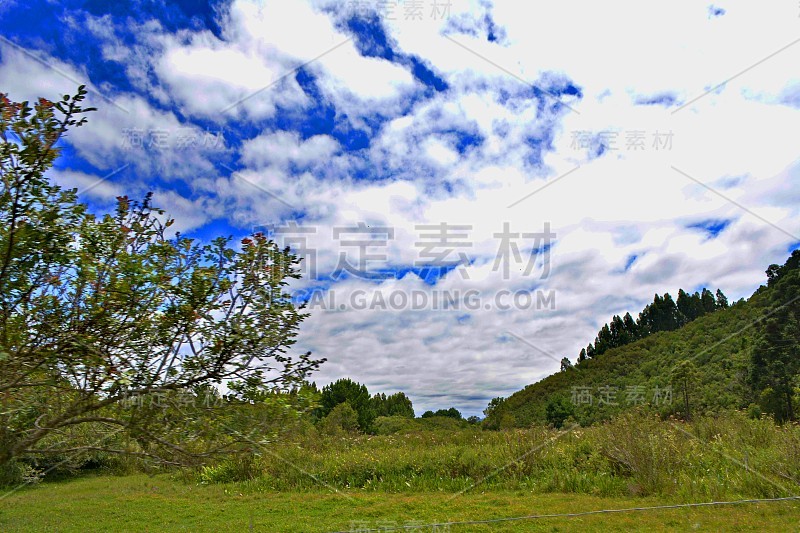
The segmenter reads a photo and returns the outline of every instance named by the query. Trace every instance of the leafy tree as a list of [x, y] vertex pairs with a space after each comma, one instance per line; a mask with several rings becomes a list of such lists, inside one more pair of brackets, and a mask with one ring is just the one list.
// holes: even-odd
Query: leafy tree
[[610, 325], [611, 341], [611, 347], [617, 347], [625, 344], [625, 327], [622, 318], [615, 314]]
[[410, 418], [414, 418], [414, 412], [411, 400], [402, 392], [399, 392], [388, 396], [382, 393], [374, 395], [371, 400], [372, 406], [372, 412], [376, 417], [385, 416], [400, 416]]
[[597, 353], [593, 344], [590, 343], [587, 347], [586, 350], [586, 354], [587, 358], [591, 359], [595, 357]]
[[436, 412], [436, 416], [443, 416], [459, 420], [462, 420], [463, 418], [462, 414], [456, 408], [452, 407], [445, 410], [439, 410]]
[[727, 306], [727, 299], [718, 289], [716, 298], [705, 288], [702, 296], [698, 291], [691, 295], [680, 288], [676, 303], [668, 293], [661, 296], [656, 294], [652, 303], [644, 308], [636, 321], [628, 312], [622, 318], [615, 314], [609, 324], [605, 324], [598, 333], [594, 341], [581, 351], [578, 357], [578, 363], [601, 355], [610, 349], [624, 346], [657, 332], [675, 330], [705, 314]]
[[696, 292], [694, 295], [690, 295], [682, 289], [679, 289], [678, 297], [676, 303], [679, 311], [685, 318], [687, 322], [690, 322], [703, 315], [704, 311], [700, 294]]
[[343, 432], [348, 433], [356, 432], [360, 426], [358, 418], [358, 413], [350, 406], [349, 402], [343, 402], [334, 407], [331, 411], [320, 423], [320, 429], [325, 433], [332, 435], [339, 434]]
[[[202, 452], [185, 432], [158, 433], [164, 428], [153, 409], [131, 408], [130, 403], [156, 395], [197, 395], [197, 389], [226, 382], [232, 386], [230, 400], [240, 398], [235, 387], [284, 387], [302, 380], [322, 362], [304, 354], [296, 358], [287, 355], [304, 315], [283, 291], [288, 279], [298, 277], [295, 257], [259, 234], [243, 240], [241, 252], [229, 247], [229, 239], [220, 238], [205, 246], [179, 235], [170, 238], [168, 230], [173, 221], [151, 205], [150, 196], [140, 203], [119, 196], [115, 213], [99, 217], [89, 214], [74, 190], [64, 190], [49, 182], [45, 174], [59, 154], [58, 142], [70, 128], [84, 125], [84, 86], [73, 96], [66, 95], [57, 104], [41, 98], [34, 106], [0, 96], [0, 391], [3, 407], [0, 418], [0, 467], [18, 457], [102, 449], [115, 453], [196, 457]], [[135, 448], [111, 448], [104, 436], [118, 433], [130, 439]], [[64, 437], [82, 428], [99, 438], [77, 444]], [[183, 421], [184, 429], [193, 425], [193, 414]]]
[[564, 372], [572, 368], [573, 368], [573, 366], [571, 362], [568, 358], [564, 357], [561, 361], [560, 365], [560, 369], [563, 373]]
[[637, 325], [630, 313], [626, 313], [622, 320], [622, 330], [623, 332], [620, 341], [620, 345], [628, 344], [638, 339], [638, 332]]
[[358, 414], [358, 419], [361, 430], [365, 432], [369, 431], [372, 422], [376, 417], [373, 409], [373, 405], [367, 387], [348, 378], [343, 378], [323, 387], [320, 398], [321, 415], [324, 417], [340, 404], [347, 402]]
[[605, 324], [601, 329], [596, 338], [594, 344], [596, 355], [601, 355], [609, 349], [613, 347], [613, 341], [612, 337], [611, 330], [608, 324]]
[[686, 323], [686, 320], [680, 312], [675, 302], [669, 293], [665, 293], [663, 297], [656, 294], [653, 303], [648, 305], [640, 314], [639, 321], [639, 325], [641, 330], [645, 335], [663, 331], [671, 331], [677, 329]]
[[504, 403], [505, 399], [502, 397], [494, 397], [489, 403], [487, 407], [483, 412], [483, 413], [487, 419], [497, 413], [502, 407]]

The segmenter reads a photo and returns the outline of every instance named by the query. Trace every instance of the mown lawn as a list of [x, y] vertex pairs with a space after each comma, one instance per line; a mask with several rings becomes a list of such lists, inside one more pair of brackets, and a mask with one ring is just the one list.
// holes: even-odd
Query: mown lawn
[[[19, 490], [0, 499], [0, 531], [354, 531], [416, 525], [438, 522], [480, 520], [538, 514], [571, 513], [595, 510], [653, 506], [679, 502], [656, 498], [613, 497], [567, 494], [532, 494], [521, 491], [503, 491], [467, 493], [456, 497], [447, 493], [395, 494], [355, 490], [344, 493], [322, 492], [248, 492], [236, 484], [207, 486], [176, 481], [167, 476], [132, 475], [123, 477], [88, 477], [61, 482], [50, 482]], [[685, 509], [665, 509], [573, 517], [543, 518], [485, 525], [467, 524], [448, 526], [450, 531], [627, 531], [632, 529], [654, 531], [718, 530], [737, 531], [800, 531], [800, 499], [782, 502], [754, 503]], [[416, 531], [435, 530], [431, 526]], [[437, 531], [449, 531], [441, 526]]]

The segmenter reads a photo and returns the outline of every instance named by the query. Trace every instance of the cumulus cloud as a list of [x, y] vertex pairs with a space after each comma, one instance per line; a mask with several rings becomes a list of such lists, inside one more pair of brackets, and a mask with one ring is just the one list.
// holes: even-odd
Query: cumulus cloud
[[[300, 226], [318, 279], [301, 279], [294, 287], [337, 299], [373, 301], [446, 292], [479, 291], [482, 305], [469, 309], [313, 307], [297, 346], [329, 359], [316, 377], [321, 384], [346, 376], [365, 382], [372, 390], [409, 392], [418, 412], [452, 405], [477, 415], [491, 397], [508, 394], [558, 369], [560, 357], [574, 357], [612, 314], [639, 311], [656, 293], [719, 286], [733, 299], [749, 295], [763, 280], [765, 266], [782, 260], [800, 232], [797, 204], [798, 148], [788, 141], [798, 121], [796, 15], [785, 7], [726, 1], [724, 11], [686, 0], [655, 8], [633, 1], [620, 4], [626, 18], [596, 2], [539, 5], [508, 0], [453, 2], [447, 17], [378, 17], [379, 36], [347, 22], [357, 15], [332, 1], [292, 2], [233, 0], [218, 15], [219, 29], [167, 29], [156, 20], [132, 22], [109, 17], [73, 16], [69, 23], [90, 28], [106, 60], [123, 64], [132, 89], [121, 92], [75, 62], [48, 60], [68, 78], [4, 46], [0, 74], [15, 97], [70, 91], [72, 78], [95, 80], [120, 107], [105, 104], [90, 125], [69, 138], [79, 158], [100, 170], [128, 163], [136, 170], [134, 186], [152, 185], [190, 231], [218, 218], [241, 229]], [[469, 261], [439, 277], [426, 277], [420, 225], [467, 225]], [[391, 228], [391, 237], [371, 248], [370, 272], [397, 274], [390, 279], [329, 278], [345, 256], [357, 263], [359, 247], [347, 247], [336, 234], [361, 223], [372, 230]], [[123, 131], [184, 131], [217, 142], [170, 150], [125, 146]], [[555, 308], [504, 309], [492, 304], [497, 293], [522, 290], [554, 295]], [[520, 257], [506, 276], [496, 265], [505, 225], [519, 235]], [[95, 184], [101, 173], [71, 168], [59, 170], [56, 178], [84, 188]], [[527, 234], [542, 232], [547, 222], [556, 235], [549, 250], [539, 250]], [[120, 184], [108, 182], [91, 189], [98, 202], [116, 194]], [[129, 42], [119, 37], [134, 26], [138, 37]], [[534, 275], [523, 273], [530, 256]]]

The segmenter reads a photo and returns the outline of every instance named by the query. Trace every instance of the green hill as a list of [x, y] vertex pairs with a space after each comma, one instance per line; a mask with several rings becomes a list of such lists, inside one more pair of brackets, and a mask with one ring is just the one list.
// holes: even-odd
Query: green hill
[[[770, 286], [762, 286], [747, 300], [742, 300], [728, 307], [699, 317], [678, 329], [654, 333], [632, 343], [609, 349], [599, 356], [579, 361], [574, 367], [566, 368], [503, 399], [498, 398], [492, 401], [486, 411], [485, 426], [489, 428], [526, 427], [532, 424], [550, 423], [558, 427], [574, 421], [584, 425], [606, 419], [631, 408], [649, 409], [663, 416], [675, 415], [681, 417], [732, 409], [750, 408], [754, 413], [758, 413], [759, 396], [751, 384], [753, 352], [757, 349], [763, 325], [771, 321], [773, 310], [780, 306], [786, 291], [779, 287], [789, 284], [796, 289], [800, 275], [800, 252], [796, 251], [783, 267], [772, 265], [768, 271]], [[776, 283], [776, 272], [787, 274], [785, 283]], [[796, 383], [797, 374], [792, 374], [789, 379]], [[780, 341], [795, 346], [791, 339]]]

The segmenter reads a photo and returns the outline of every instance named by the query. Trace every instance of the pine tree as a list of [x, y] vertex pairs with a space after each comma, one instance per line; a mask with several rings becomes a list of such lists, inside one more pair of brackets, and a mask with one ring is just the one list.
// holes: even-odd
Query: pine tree
[[601, 329], [596, 338], [595, 343], [595, 350], [597, 355], [601, 355], [613, 346], [612, 343], [612, 337], [610, 328], [608, 324], [605, 324]]
[[716, 309], [722, 309], [729, 307], [728, 299], [720, 289], [717, 289], [716, 294]]
[[716, 309], [716, 300], [713, 293], [709, 290], [703, 287], [701, 297], [704, 313], [713, 313]]
[[624, 338], [625, 336], [623, 319], [616, 314], [612, 319], [610, 326], [610, 333], [611, 347], [618, 347], [623, 345], [627, 343]]
[[628, 339], [628, 342], [632, 342], [638, 339], [639, 335], [638, 328], [636, 322], [633, 318], [630, 313], [626, 313], [623, 319], [624, 329]]
[[679, 289], [678, 294], [677, 302], [676, 302], [678, 309], [687, 321], [691, 321], [696, 318], [693, 306], [692, 297], [682, 289]]

